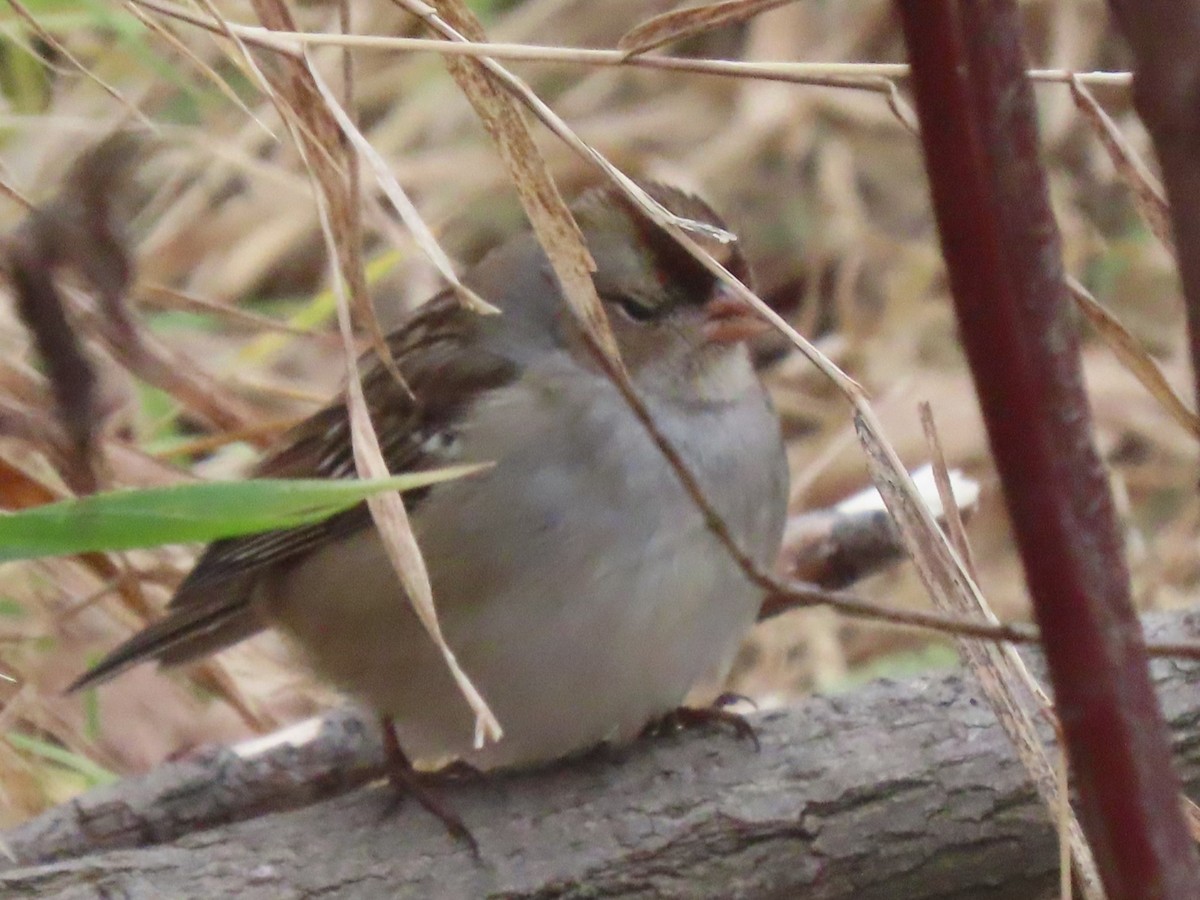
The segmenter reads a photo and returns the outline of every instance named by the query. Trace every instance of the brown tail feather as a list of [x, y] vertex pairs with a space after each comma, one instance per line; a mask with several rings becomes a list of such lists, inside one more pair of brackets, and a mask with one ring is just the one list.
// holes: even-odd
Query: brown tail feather
[[251, 606], [248, 596], [226, 586], [227, 595], [222, 602], [182, 606], [169, 611], [165, 618], [148, 626], [111, 652], [67, 688], [69, 693], [100, 684], [139, 663], [154, 660], [164, 665], [179, 665], [225, 648], [253, 635], [264, 627]]

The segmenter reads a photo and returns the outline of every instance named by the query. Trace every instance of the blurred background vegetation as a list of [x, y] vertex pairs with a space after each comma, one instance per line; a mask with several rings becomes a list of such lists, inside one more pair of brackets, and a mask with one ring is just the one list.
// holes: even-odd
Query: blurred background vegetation
[[[157, 133], [158, 151], [140, 171], [133, 227], [139, 277], [132, 298], [141, 327], [244, 427], [228, 436], [207, 427], [196, 398], [166, 376], [127, 371], [97, 344], [109, 446], [122, 448], [112, 486], [237, 476], [263, 442], [334, 395], [344, 373], [310, 182], [276, 115], [227, 46], [196, 28], [155, 17], [151, 28], [129, 8], [99, 0], [27, 0], [0, 10], [0, 233], [9, 233], [34, 205], [53, 195], [76, 154], [117, 127], [147, 120]], [[739, 232], [756, 271], [758, 292], [871, 392], [891, 440], [910, 466], [927, 458], [915, 405], [930, 400], [950, 461], [982, 482], [982, 504], [969, 526], [982, 588], [1002, 619], [1028, 618], [1025, 596], [946, 292], [917, 141], [878, 91], [560, 63], [510, 63], [581, 136], [630, 174], [669, 181], [703, 192]], [[237, 740], [320, 710], [338, 699], [308, 678], [274, 636], [260, 637], [221, 656], [213, 667], [161, 676], [146, 666], [82, 698], [61, 696], [62, 686], [164, 604], [195, 548], [113, 554], [109, 560], [63, 559], [0, 566], [0, 670], [14, 680], [0, 683], [0, 824], [11, 823], [89, 786], [213, 742]], [[515, 194], [474, 115], [434, 54], [356, 51], [356, 94], [361, 125], [461, 267], [523, 223]], [[1147, 230], [1094, 131], [1061, 83], [1037, 89], [1045, 157], [1070, 271], [1126, 323], [1186, 395], [1182, 313], [1170, 255]], [[1194, 440], [1169, 418], [1104, 347], [1088, 335], [1085, 363], [1100, 442], [1125, 519], [1137, 600], [1145, 608], [1182, 605], [1197, 583]], [[765, 704], [955, 662], [946, 641], [812, 611], [790, 613], [759, 627], [743, 648], [728, 688]], [[902, 44], [888, 0], [798, 0], [754, 19], [656, 52], [737, 60], [903, 62]], [[756, 350], [785, 422], [792, 466], [794, 510], [831, 504], [868, 483], [845, 406], [830, 386], [780, 340], [768, 337]], [[676, 5], [658, 0], [472, 2], [493, 40], [610, 49], [629, 28]], [[1032, 0], [1024, 4], [1032, 65], [1083, 70], [1128, 68], [1101, 0]], [[398, 245], [375, 234], [367, 243], [378, 311], [386, 326], [441, 286], [437, 273], [411, 242]], [[27, 335], [7, 298], [0, 305], [0, 403], [48, 415], [52, 405]], [[36, 443], [10, 432], [0, 414], [0, 496], [38, 484], [57, 497], [62, 481]], [[425, 36], [411, 15], [379, 0], [349, 0], [359, 33]], [[534, 129], [554, 173], [568, 196], [597, 179], [581, 160], [539, 126]], [[927, 603], [913, 572], [899, 565], [860, 587], [868, 597], [903, 607]], [[1127, 86], [1093, 89], [1133, 146], [1149, 161], [1148, 142], [1131, 109]], [[336, 32], [336, 4], [305, 2], [292, 7], [306, 30]], [[341, 53], [329, 47], [313, 54], [330, 83], [340, 80]], [[216, 3], [231, 22], [256, 23], [248, 1]]]

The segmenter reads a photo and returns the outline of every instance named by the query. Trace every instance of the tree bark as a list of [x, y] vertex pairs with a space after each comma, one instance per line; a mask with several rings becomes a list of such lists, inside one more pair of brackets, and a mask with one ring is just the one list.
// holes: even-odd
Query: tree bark
[[[378, 770], [379, 748], [370, 728], [345, 714], [335, 715], [316, 741], [245, 755], [216, 751], [92, 793], [12, 830], [4, 838], [21, 863], [0, 872], [0, 896], [57, 899], [106, 897], [418, 897], [845, 898], [891, 900], [918, 898], [1029, 898], [1055, 895], [1058, 850], [1054, 829], [988, 707], [967, 675], [958, 672], [901, 683], [879, 682], [856, 692], [824, 697], [752, 717], [762, 744], [761, 752], [725, 733], [697, 732], [651, 739], [537, 772], [468, 778], [441, 788], [481, 844], [478, 860], [413, 802], [390, 814], [388, 788], [364, 787], [296, 809], [291, 806], [361, 783]], [[1200, 791], [1200, 663], [1156, 661], [1152, 672], [1172, 732], [1177, 764], [1190, 793]], [[1158, 614], [1146, 620], [1150, 638], [1185, 641], [1200, 633], [1200, 618]]]

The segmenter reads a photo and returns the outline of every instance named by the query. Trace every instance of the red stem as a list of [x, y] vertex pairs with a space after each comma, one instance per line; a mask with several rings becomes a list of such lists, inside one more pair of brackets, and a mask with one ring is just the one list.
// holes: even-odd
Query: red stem
[[1171, 766], [1168, 740], [1148, 672], [1144, 641], [1130, 598], [1129, 577], [1105, 470], [1092, 441], [1090, 412], [1082, 381], [1078, 344], [1064, 293], [1060, 241], [1040, 160], [1032, 92], [1026, 77], [1017, 4], [1012, 0], [958, 3], [953, 0], [897, 0], [908, 46], [927, 169], [937, 221], [960, 326], [1039, 623], [1080, 802], [1081, 821], [1094, 852], [1109, 900], [1200, 897], [1200, 864], [1181, 815], [1178, 781]]
[[1169, 201], [1176, 256], [1185, 295], [1188, 335], [1196, 397], [1200, 404], [1200, 0], [1109, 0], [1109, 4], [1135, 55], [1134, 102], [1152, 137], [1161, 166], [1164, 186]]

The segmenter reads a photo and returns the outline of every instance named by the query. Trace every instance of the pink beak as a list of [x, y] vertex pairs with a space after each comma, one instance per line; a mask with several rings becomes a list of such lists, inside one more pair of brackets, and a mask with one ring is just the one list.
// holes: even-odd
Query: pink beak
[[754, 310], [750, 305], [735, 297], [728, 296], [722, 292], [704, 306], [705, 320], [704, 328], [706, 340], [711, 343], [732, 344], [748, 340], [766, 331], [769, 326]]

